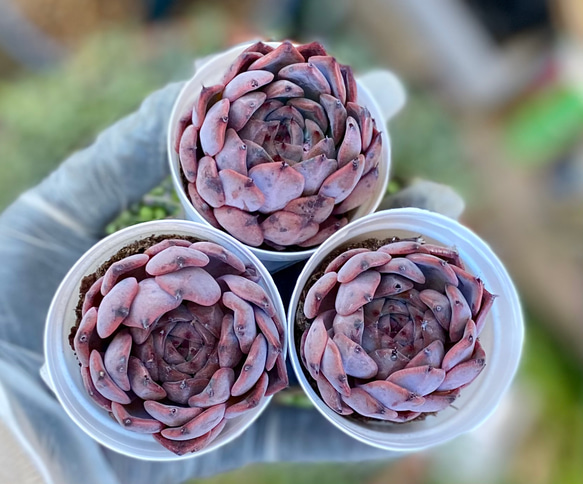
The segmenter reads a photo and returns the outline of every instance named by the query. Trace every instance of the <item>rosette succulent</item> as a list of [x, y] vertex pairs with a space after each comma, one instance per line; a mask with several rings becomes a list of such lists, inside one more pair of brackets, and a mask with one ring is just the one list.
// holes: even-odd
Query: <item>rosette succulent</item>
[[424, 243], [421, 239], [399, 240], [395, 238], [379, 247], [378, 241], [368, 241], [361, 246], [340, 252], [323, 270], [313, 275], [304, 292], [303, 306], [298, 309], [298, 321], [304, 331], [299, 342], [300, 356], [322, 399], [331, 409], [342, 415], [355, 415], [393, 422], [406, 422], [445, 409], [457, 398], [461, 389], [472, 382], [484, 368], [486, 356], [478, 340], [495, 297], [485, 289], [481, 280], [468, 272], [455, 249]]
[[90, 397], [128, 430], [152, 434], [160, 444], [179, 455], [202, 449], [218, 436], [229, 419], [235, 418], [256, 407], [262, 399], [286, 387], [288, 380], [282, 350], [284, 330], [273, 302], [259, 283], [259, 278], [253, 267], [248, 267], [232, 252], [212, 242], [158, 237], [153, 243], [123, 249], [84, 283], [78, 311], [80, 321], [71, 334], [72, 344], [81, 367], [82, 380]]
[[258, 247], [264, 244], [277, 250], [293, 247], [315, 247], [348, 222], [347, 214], [370, 198], [379, 177], [378, 165], [381, 159], [382, 138], [368, 109], [357, 102], [357, 86], [350, 67], [340, 64], [317, 42], [296, 47], [287, 41], [275, 48], [258, 41], [239, 55], [218, 84], [203, 87], [195, 102], [180, 119], [175, 148], [179, 155], [184, 183], [194, 208], [213, 226], [221, 228], [248, 245]]

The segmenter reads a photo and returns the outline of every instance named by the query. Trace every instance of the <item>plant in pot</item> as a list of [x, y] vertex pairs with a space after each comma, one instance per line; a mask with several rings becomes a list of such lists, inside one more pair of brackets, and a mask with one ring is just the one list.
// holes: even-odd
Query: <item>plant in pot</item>
[[453, 220], [418, 209], [399, 209], [367, 216], [328, 240], [307, 264], [299, 279], [289, 309], [290, 348], [295, 369], [302, 385], [319, 410], [342, 430], [367, 443], [392, 450], [414, 449], [440, 443], [476, 426], [491, 412], [508, 386], [518, 363], [522, 341], [522, 316], [514, 288], [503, 267], [489, 248], [472, 233]]
[[72, 417], [96, 439], [114, 449], [135, 457], [164, 460], [210, 450], [229, 441], [248, 427], [266, 405], [270, 396], [287, 386], [282, 304], [272, 279], [257, 260], [229, 236], [191, 222], [167, 220], [137, 225], [123, 230], [101, 241], [82, 258], [66, 277], [53, 302], [48, 318], [46, 341], [48, 371], [53, 388]]
[[[318, 245], [350, 221], [376, 209], [386, 189], [389, 165], [389, 140], [383, 135], [385, 120], [374, 98], [355, 79], [349, 66], [341, 65], [317, 42], [297, 46], [288, 41], [280, 43], [257, 43], [236, 48], [214, 58], [202, 67], [186, 86], [176, 102], [169, 129], [169, 157], [175, 185], [188, 216], [224, 230], [252, 248], [262, 261], [292, 262], [308, 257]], [[402, 90], [396, 89], [386, 95], [403, 98]]]

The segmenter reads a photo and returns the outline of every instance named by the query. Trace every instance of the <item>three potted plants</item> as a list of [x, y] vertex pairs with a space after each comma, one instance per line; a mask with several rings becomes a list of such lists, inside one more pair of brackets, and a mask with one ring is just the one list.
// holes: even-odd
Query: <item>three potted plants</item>
[[[287, 386], [285, 356], [288, 342], [292, 363], [304, 391], [323, 415], [344, 431], [365, 443], [392, 450], [410, 450], [440, 443], [476, 426], [495, 408], [515, 372], [522, 343], [522, 316], [515, 291], [500, 261], [477, 236], [450, 219], [409, 208], [373, 214], [385, 193], [390, 167], [390, 141], [386, 132], [386, 119], [375, 97], [319, 44], [257, 43], [221, 53], [202, 67], [179, 95], [169, 124], [168, 153], [174, 184], [188, 218], [201, 223], [165, 221], [131, 227], [102, 240], [75, 265], [59, 288], [48, 315], [45, 342], [47, 380], [70, 416], [90, 435], [112, 449], [141, 459], [170, 460], [208, 452], [236, 437], [256, 419], [272, 394]], [[287, 326], [283, 305], [269, 272], [308, 258], [289, 305]], [[396, 99], [403, 92], [388, 89]]]

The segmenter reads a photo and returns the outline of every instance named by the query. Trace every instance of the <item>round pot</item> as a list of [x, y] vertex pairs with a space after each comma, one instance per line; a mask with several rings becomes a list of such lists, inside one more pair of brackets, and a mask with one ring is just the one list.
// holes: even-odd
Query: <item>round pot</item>
[[[288, 310], [288, 338], [292, 365], [302, 387], [312, 402], [325, 418], [342, 431], [360, 441], [379, 448], [395, 451], [413, 451], [444, 443], [463, 433], [473, 430], [485, 421], [495, 410], [509, 386], [518, 367], [524, 338], [523, 317], [518, 295], [510, 278], [503, 265], [487, 244], [471, 231], [454, 220], [432, 212], [413, 208], [406, 208], [378, 212], [362, 218], [343, 228], [321, 245], [305, 266], [298, 279]], [[302, 292], [311, 275], [331, 252], [348, 244], [371, 239], [384, 239], [394, 236], [403, 238], [420, 236], [427, 242], [450, 247], [456, 247], [467, 271], [480, 278], [489, 291], [498, 296], [487, 318], [480, 340], [486, 354], [486, 366], [477, 379], [462, 390], [454, 405], [424, 419], [403, 423], [393, 423], [374, 420], [363, 421], [349, 416], [341, 416], [328, 407], [308, 382], [309, 375], [300, 361], [296, 342], [301, 334], [296, 326], [296, 313]]]
[[[376, 123], [377, 129], [383, 133], [382, 157], [379, 167], [379, 178], [374, 191], [367, 202], [356, 209], [352, 215], [350, 221], [358, 219], [376, 210], [385, 194], [389, 178], [391, 158], [391, 147], [389, 134], [386, 125], [387, 121], [401, 109], [405, 101], [404, 89], [398, 79], [387, 71], [376, 71], [357, 79], [359, 103], [368, 108]], [[180, 117], [198, 96], [203, 85], [208, 86], [218, 83], [235, 58], [252, 43], [238, 46], [212, 57], [198, 69], [194, 76], [185, 84], [176, 101], [170, 117], [167, 142], [170, 169], [174, 185], [186, 216], [190, 220], [210, 225], [195, 209], [189, 199], [182, 181], [181, 170], [178, 154], [175, 150], [176, 131]], [[307, 259], [316, 251], [317, 247], [299, 251], [278, 251], [252, 247], [248, 248], [262, 261], [271, 273], [299, 261]], [[268, 42], [269, 45], [277, 46], [280, 42]], [[368, 88], [374, 89], [374, 94]]]
[[174, 235], [189, 236], [216, 243], [233, 252], [248, 266], [254, 267], [260, 277], [259, 284], [264, 288], [276, 307], [277, 314], [284, 322], [285, 316], [282, 302], [276, 287], [269, 273], [257, 258], [245, 247], [229, 235], [210, 227], [188, 221], [162, 220], [135, 225], [115, 233], [99, 242], [82, 256], [64, 278], [54, 297], [47, 316], [44, 340], [44, 347], [46, 362], [41, 373], [67, 413], [80, 428], [99, 443], [115, 451], [130, 457], [147, 460], [164, 461], [180, 460], [198, 456], [212, 451], [228, 443], [244, 432], [259, 416], [269, 403], [271, 397], [263, 398], [257, 407], [245, 414], [228, 421], [224, 429], [212, 443], [198, 452], [179, 456], [162, 447], [151, 435], [132, 432], [122, 427], [91, 399], [82, 382], [78, 361], [69, 344], [69, 334], [76, 321], [75, 309], [79, 298], [80, 284], [84, 277], [91, 274], [121, 248], [152, 235]]

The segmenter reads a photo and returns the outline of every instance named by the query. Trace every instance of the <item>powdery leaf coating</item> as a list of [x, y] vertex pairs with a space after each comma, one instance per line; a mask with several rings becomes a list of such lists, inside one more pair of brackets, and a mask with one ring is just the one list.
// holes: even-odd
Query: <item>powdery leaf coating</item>
[[218, 173], [217, 166], [213, 158], [209, 156], [205, 156], [199, 161], [196, 182], [196, 188], [200, 196], [211, 206], [215, 208], [222, 207], [225, 203], [225, 197], [223, 185]]
[[284, 208], [284, 210], [307, 218], [317, 223], [322, 223], [330, 216], [334, 207], [334, 199], [320, 195], [314, 195], [294, 199], [287, 204]]
[[283, 211], [279, 211], [272, 214], [261, 224], [264, 234], [265, 239], [278, 245], [283, 246], [286, 242], [291, 240], [294, 244], [298, 244], [312, 237], [318, 232], [319, 225], [308, 219], [294, 213]]
[[160, 432], [164, 426], [162, 423], [155, 419], [138, 417], [129, 413], [125, 407], [115, 402], [112, 402], [112, 412], [117, 422], [125, 428], [134, 432], [150, 434]]
[[351, 194], [362, 175], [364, 167], [364, 156], [360, 155], [346, 164], [324, 180], [320, 189], [319, 193], [329, 197], [334, 198], [336, 203], [342, 202]]
[[317, 383], [318, 389], [322, 398], [329, 407], [337, 413], [341, 415], [348, 415], [353, 413], [353, 410], [344, 403], [340, 394], [321, 373], [315, 377]]
[[248, 354], [257, 334], [257, 330], [254, 318], [253, 307], [248, 303], [231, 292], [225, 292], [222, 297], [222, 301], [225, 306], [233, 311], [234, 317], [233, 321], [235, 334], [239, 342], [241, 350], [244, 354]]
[[101, 292], [101, 288], [103, 281], [103, 276], [95, 281], [91, 286], [87, 292], [84, 299], [81, 313], [83, 317], [90, 309], [99, 304], [102, 296]]
[[375, 292], [381, 281], [381, 277], [379, 273], [373, 270], [369, 270], [360, 274], [349, 282], [341, 284], [339, 288], [335, 307], [338, 314], [345, 315], [349, 315], [373, 300]]
[[264, 310], [269, 316], [273, 317], [277, 314], [275, 308], [265, 290], [258, 284], [244, 277], [236, 275], [225, 275], [220, 278], [220, 280], [225, 282], [229, 288], [234, 294], [247, 301]]
[[346, 129], [343, 141], [338, 150], [338, 162], [340, 167], [342, 167], [358, 156], [362, 150], [362, 142], [360, 130], [355, 119], [350, 116], [348, 116], [346, 123]]
[[306, 296], [304, 303], [304, 312], [308, 318], [314, 318], [318, 314], [322, 301], [335, 286], [338, 280], [337, 277], [337, 273], [333, 272], [329, 272], [323, 276], [311, 287]]
[[366, 353], [362, 347], [343, 334], [339, 333], [334, 336], [334, 340], [341, 354], [343, 365], [347, 374], [354, 377], [365, 379], [371, 378], [377, 374], [378, 368], [376, 364]]
[[243, 357], [243, 353], [240, 348], [239, 341], [235, 333], [234, 324], [234, 319], [232, 314], [226, 314], [223, 319], [221, 327], [221, 333], [218, 348], [219, 365], [222, 367], [228, 367], [232, 368], [236, 366]]
[[239, 130], [244, 127], [255, 112], [263, 103], [266, 99], [266, 94], [259, 92], [253, 92], [245, 95], [233, 101], [230, 107], [228, 127], [235, 130]]
[[319, 375], [322, 358], [328, 341], [328, 334], [321, 316], [316, 318], [310, 327], [305, 333], [306, 335], [302, 347], [305, 363], [308, 370], [314, 379]]
[[272, 81], [274, 77], [273, 73], [259, 70], [254, 70], [237, 75], [233, 80], [228, 83], [223, 91], [223, 97], [232, 102], [244, 95], [265, 85]]
[[234, 383], [234, 371], [230, 368], [221, 368], [214, 373], [205, 389], [200, 393], [189, 398], [188, 404], [193, 407], [200, 407], [207, 408], [219, 404], [224, 403], [229, 399], [231, 390]]
[[268, 397], [273, 395], [289, 386], [289, 380], [286, 368], [285, 360], [282, 354], [278, 354], [275, 365], [272, 369], [267, 372], [269, 380], [268, 386], [265, 392], [265, 396]]
[[484, 368], [486, 356], [478, 337], [496, 297], [484, 289], [482, 281], [466, 271], [460, 256], [455, 249], [425, 243], [421, 238], [400, 240], [394, 236], [389, 243], [375, 250], [362, 247], [350, 249], [340, 253], [323, 268], [317, 269], [319, 275], [304, 292], [303, 316], [311, 323], [301, 336], [299, 350], [301, 362], [309, 376], [316, 384], [322, 400], [339, 415], [358, 414], [367, 418], [402, 423], [446, 409], [457, 399], [463, 387], [473, 382]]
[[346, 103], [347, 114], [357, 120], [360, 129], [362, 149], [367, 150], [372, 140], [374, 125], [371, 115], [367, 108], [352, 102]]
[[148, 262], [149, 258], [146, 254], [135, 254], [114, 263], [110, 266], [103, 277], [101, 285], [101, 293], [104, 297], [114, 286], [120, 277], [143, 266]]
[[220, 423], [223, 418], [225, 412], [226, 406], [225, 404], [220, 404], [209, 408], [193, 419], [179, 428], [167, 428], [161, 431], [162, 436], [170, 440], [176, 440], [180, 441], [189, 440], [204, 435]]
[[379, 252], [366, 252], [355, 255], [348, 260], [338, 272], [338, 282], [343, 283], [349, 282], [356, 278], [358, 275], [367, 270], [374, 267], [382, 266], [390, 261], [391, 257], [387, 254]]
[[186, 179], [190, 182], [194, 182], [196, 179], [198, 162], [197, 161], [196, 147], [197, 139], [197, 132], [194, 126], [190, 125], [185, 130], [180, 141], [179, 152], [179, 156], [181, 164], [181, 167]]
[[178, 441], [167, 439], [159, 433], [153, 435], [155, 440], [170, 451], [178, 455], [184, 455], [184, 454], [197, 452], [208, 446], [208, 445], [220, 435], [226, 424], [226, 419], [223, 418], [214, 428], [202, 436], [188, 440]]
[[316, 66], [319, 71], [324, 75], [330, 86], [332, 94], [344, 104], [346, 103], [346, 89], [340, 68], [340, 66], [334, 57], [329, 56], [325, 55], [313, 55], [308, 58], [309, 63]]
[[204, 268], [198, 267], [189, 267], [167, 274], [156, 276], [156, 282], [163, 290], [177, 298], [181, 298], [205, 306], [212, 306], [220, 300], [221, 294], [220, 288], [217, 283]]
[[340, 64], [317, 42], [296, 46], [287, 40], [274, 48], [260, 41], [245, 49], [225, 72], [220, 83], [203, 88], [177, 124], [175, 144], [189, 197], [193, 206], [208, 223], [229, 233], [247, 245], [275, 250], [298, 250], [319, 245], [348, 222], [355, 209], [366, 203], [377, 188], [382, 151], [382, 137], [368, 110], [357, 102], [357, 88], [351, 68]]
[[207, 113], [202, 125], [199, 136], [202, 149], [205, 154], [210, 157], [214, 156], [220, 151], [223, 146], [229, 117], [230, 102], [227, 98], [223, 98], [211, 107]]
[[[202, 241], [197, 242], [169, 237], [145, 249], [143, 253], [129, 255], [111, 264], [105, 275], [91, 285], [83, 300], [81, 320], [72, 339], [72, 346], [78, 357], [83, 384], [89, 396], [97, 406], [111, 413], [125, 430], [154, 435], [154, 439], [169, 450], [180, 455], [201, 450], [219, 436], [229, 418], [235, 418], [253, 410], [267, 397], [287, 387], [288, 378], [282, 351], [286, 336], [274, 302], [263, 287], [262, 279], [255, 267], [246, 265], [236, 254], [212, 242]], [[100, 292], [107, 281], [105, 296]]]
[[167, 395], [165, 390], [153, 380], [148, 370], [138, 358], [134, 357], [131, 357], [128, 365], [128, 375], [132, 391], [139, 397], [145, 400], [159, 400], [165, 398]]
[[333, 328], [335, 335], [343, 335], [360, 345], [362, 342], [364, 327], [364, 310], [361, 308], [351, 314], [346, 316], [338, 314], [333, 311], [335, 315], [333, 322]]
[[265, 338], [262, 334], [258, 334], [251, 347], [240, 374], [238, 378], [232, 386], [231, 393], [234, 396], [238, 396], [242, 395], [251, 389], [256, 383], [263, 372], [267, 356], [267, 343]]
[[184, 407], [164, 404], [154, 401], [149, 400], [144, 402], [144, 408], [152, 417], [166, 425], [172, 427], [180, 426], [186, 423], [202, 413], [203, 409], [196, 407]]
[[274, 73], [278, 72], [282, 67], [291, 63], [303, 62], [303, 57], [293, 45], [288, 41], [283, 42], [276, 48], [267, 53], [261, 58], [255, 61], [248, 69], [252, 70], [262, 69]]
[[128, 366], [132, 342], [132, 336], [128, 330], [122, 330], [115, 335], [108, 347], [104, 355], [104, 365], [112, 379], [123, 391], [130, 391], [130, 383], [128, 375]]
[[348, 219], [345, 217], [338, 219], [334, 217], [330, 217], [320, 225], [320, 231], [310, 238], [303, 241], [298, 244], [301, 247], [311, 247], [315, 245], [319, 245], [326, 240], [336, 232], [348, 224]]
[[304, 96], [304, 91], [301, 87], [296, 84], [287, 80], [280, 80], [272, 83], [265, 87], [264, 91], [268, 99], [279, 98], [295, 98]]
[[290, 201], [299, 197], [302, 193], [305, 181], [303, 176], [299, 173], [291, 168], [287, 163], [266, 163], [253, 167], [248, 173], [262, 193], [266, 194], [265, 201], [259, 210], [263, 213], [272, 213], [282, 209]]
[[84, 315], [77, 330], [74, 340], [74, 349], [77, 355], [79, 361], [83, 367], [88, 367], [91, 350], [90, 349], [90, 342], [94, 334], [97, 322], [97, 310], [93, 307], [84, 314]]
[[225, 206], [214, 210], [214, 215], [219, 224], [236, 238], [241, 241], [251, 246], [260, 246], [264, 240], [264, 234], [259, 224], [257, 215], [254, 215], [234, 207]]
[[108, 412], [112, 411], [111, 410], [112, 401], [101, 395], [94, 385], [91, 377], [90, 370], [88, 366], [83, 366], [81, 369], [81, 375], [84, 386], [87, 392], [94, 402], [101, 408]]
[[305, 183], [302, 195], [305, 196], [313, 195], [317, 194], [323, 182], [337, 170], [338, 164], [336, 160], [327, 158], [325, 154], [319, 154], [319, 155], [312, 157], [293, 165], [294, 170], [298, 171], [303, 176]]
[[333, 260], [329, 263], [325, 270], [325, 273], [332, 272], [338, 272], [343, 265], [351, 258], [355, 255], [365, 252], [369, 252], [369, 249], [363, 248], [357, 248], [351, 249], [346, 251], [339, 255]]
[[145, 250], [144, 254], [150, 257], [150, 258], [156, 255], [166, 249], [173, 246], [185, 247], [189, 247], [192, 243], [187, 240], [181, 239], [165, 239], [160, 242], [153, 245]]
[[201, 251], [211, 258], [216, 259], [229, 265], [240, 273], [245, 272], [246, 268], [245, 264], [241, 261], [239, 257], [229, 250], [214, 243], [210, 242], [206, 242], [196, 242], [190, 245], [191, 248]]
[[225, 142], [222, 150], [214, 157], [219, 170], [230, 169], [246, 176], [248, 171], [246, 163], [247, 155], [247, 146], [239, 137], [237, 133], [233, 128], [228, 128], [226, 134]]
[[351, 389], [348, 383], [346, 372], [343, 366], [341, 354], [337, 346], [329, 337], [326, 342], [326, 346], [321, 361], [321, 371], [335, 389], [343, 396], [350, 396]]
[[208, 256], [201, 252], [187, 247], [173, 246], [154, 256], [150, 259], [145, 268], [147, 273], [153, 276], [161, 275], [177, 271], [185, 267], [203, 267], [207, 265], [209, 261]]
[[396, 418], [398, 415], [396, 411], [387, 408], [376, 399], [362, 389], [357, 387], [352, 389], [350, 396], [342, 396], [342, 400], [358, 413], [364, 416], [375, 418], [381, 420], [388, 420]]
[[118, 386], [117, 386], [108, 373], [104, 365], [103, 360], [101, 355], [96, 349], [91, 352], [89, 363], [89, 368], [92, 381], [96, 389], [102, 396], [111, 401], [123, 404], [127, 404], [130, 403], [130, 397]]
[[225, 413], [225, 419], [230, 419], [235, 418], [251, 410], [257, 406], [265, 395], [269, 381], [268, 374], [264, 372], [260, 377], [252, 390], [247, 395], [244, 399], [228, 407]]
[[256, 185], [253, 179], [239, 173], [230, 169], [224, 169], [219, 172], [219, 176], [223, 185], [225, 196], [225, 202], [228, 206], [235, 207], [248, 212], [252, 212], [257, 210], [265, 204], [265, 197], [260, 189]]

